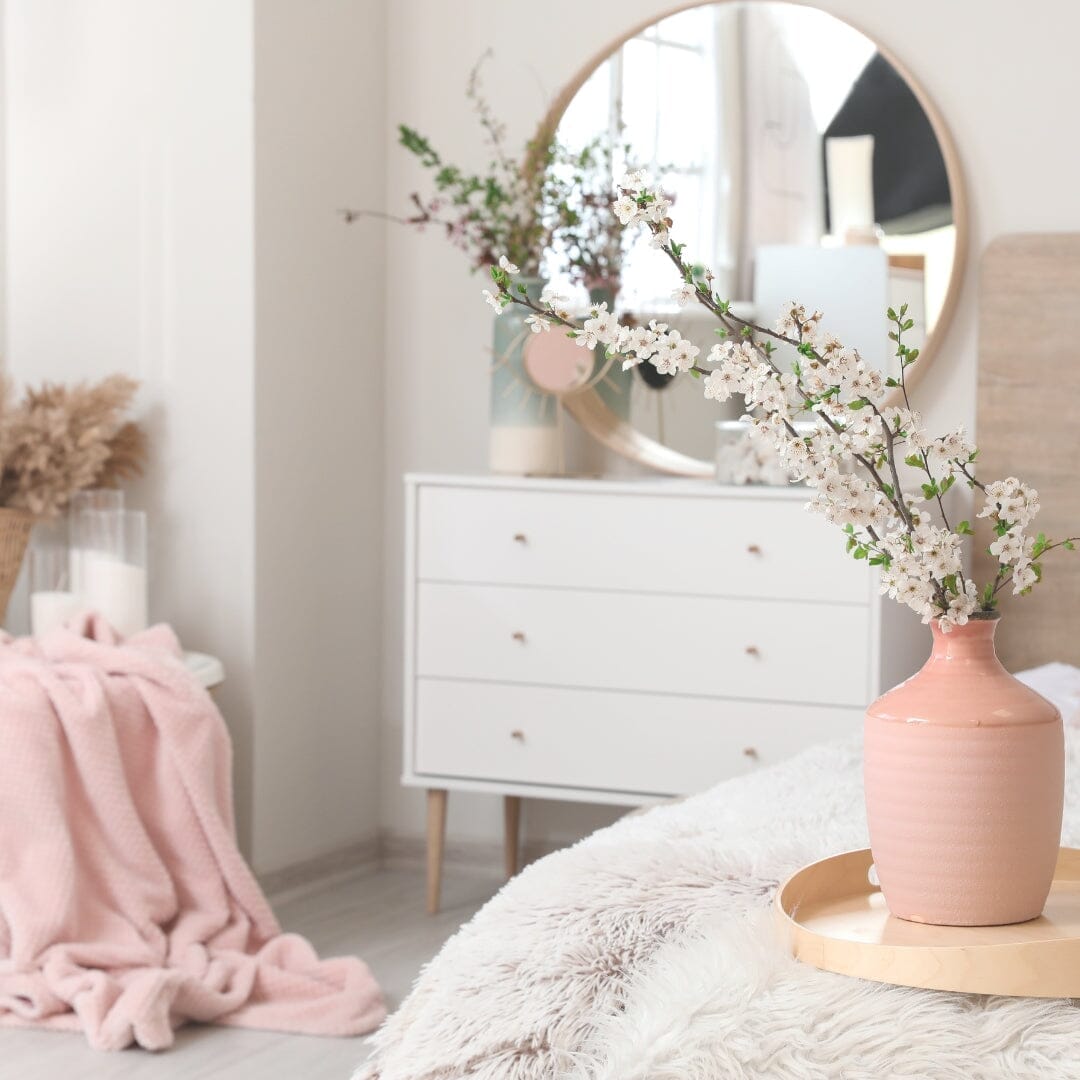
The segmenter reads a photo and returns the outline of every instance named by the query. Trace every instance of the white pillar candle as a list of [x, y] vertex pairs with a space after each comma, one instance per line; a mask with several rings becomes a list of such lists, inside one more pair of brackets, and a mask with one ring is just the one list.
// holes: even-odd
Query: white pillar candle
[[31, 621], [31, 631], [34, 636], [42, 636], [61, 626], [81, 610], [80, 598], [73, 592], [57, 590], [33, 592], [30, 597]]
[[874, 135], [827, 138], [825, 145], [829, 193], [830, 222], [833, 235], [843, 240], [850, 231], [866, 230], [873, 227], [875, 220], [873, 179]]
[[74, 547], [69, 549], [68, 556], [68, 579], [71, 590], [76, 594], [81, 593], [81, 571], [83, 552], [80, 548]]
[[109, 555], [92, 551], [83, 551], [80, 572], [82, 600], [86, 608], [99, 614], [125, 638], [147, 628], [147, 573], [144, 568], [127, 563]]

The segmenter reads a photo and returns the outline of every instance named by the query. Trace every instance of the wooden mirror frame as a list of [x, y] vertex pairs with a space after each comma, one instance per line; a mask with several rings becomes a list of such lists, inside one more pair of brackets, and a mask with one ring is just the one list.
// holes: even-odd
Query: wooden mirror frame
[[[967, 201], [960, 160], [944, 119], [920, 83], [894, 53], [860, 27], [830, 12], [823, 12], [863, 34], [902, 77], [925, 112], [940, 147], [949, 184], [956, 238], [953, 266], [941, 311], [921, 350], [919, 361], [907, 378], [908, 390], [916, 386], [937, 354], [956, 309], [967, 259], [968, 237]], [[659, 472], [692, 477], [707, 477], [715, 474], [715, 464], [679, 452], [641, 433], [628, 421], [617, 416], [593, 389], [564, 398], [565, 407], [592, 437], [621, 456]], [[549, 145], [568, 106], [596, 69], [631, 39], [662, 20], [690, 9], [718, 4], [777, 2], [813, 8], [796, 0], [692, 0], [635, 25], [594, 56], [576, 74], [553, 101], [538, 128], [531, 145], [539, 151]], [[885, 405], [903, 404], [899, 390], [893, 390]], [[539, 163], [534, 159], [526, 159], [526, 169], [535, 169]]]

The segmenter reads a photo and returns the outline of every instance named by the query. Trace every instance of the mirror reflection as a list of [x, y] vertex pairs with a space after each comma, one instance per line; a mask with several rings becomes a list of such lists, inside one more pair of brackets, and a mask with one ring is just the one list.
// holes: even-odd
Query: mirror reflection
[[[770, 324], [779, 308], [794, 297], [827, 313], [827, 327], [884, 370], [891, 370], [891, 353], [879, 312], [906, 301], [916, 322], [911, 344], [922, 345], [940, 317], [950, 285], [956, 249], [953, 203], [943, 152], [924, 109], [903, 76], [865, 35], [825, 12], [786, 3], [733, 2], [702, 5], [661, 20], [624, 43], [593, 71], [567, 107], [556, 128], [559, 140], [573, 151], [609, 139], [615, 177], [627, 167], [646, 168], [675, 197], [674, 234], [694, 257], [710, 266], [739, 312]], [[645, 379], [645, 364], [632, 382], [630, 420], [644, 433], [696, 458], [712, 457], [717, 409], [691, 380]], [[618, 281], [607, 283], [619, 310], [638, 319], [662, 318], [707, 349], [714, 328], [708, 313], [676, 307], [670, 265], [642, 233], [627, 244]]]

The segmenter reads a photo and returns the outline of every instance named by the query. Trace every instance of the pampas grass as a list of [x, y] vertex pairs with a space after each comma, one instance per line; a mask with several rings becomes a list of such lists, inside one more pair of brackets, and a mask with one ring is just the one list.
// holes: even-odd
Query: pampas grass
[[40, 518], [53, 518], [63, 511], [74, 493], [91, 487], [114, 486], [117, 482], [140, 474], [147, 453], [144, 433], [125, 417], [139, 384], [124, 375], [113, 375], [95, 383], [83, 382], [70, 385], [44, 383], [39, 389], [28, 388], [22, 399], [14, 404], [9, 381], [0, 385], [0, 506], [25, 510]]

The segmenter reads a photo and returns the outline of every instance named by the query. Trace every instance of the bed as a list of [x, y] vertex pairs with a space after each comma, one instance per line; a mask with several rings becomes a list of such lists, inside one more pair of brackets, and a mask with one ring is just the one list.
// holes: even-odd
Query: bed
[[[768, 908], [778, 883], [800, 866], [839, 851], [867, 846], [859, 741], [823, 744], [773, 768], [722, 783], [702, 795], [628, 818], [526, 868], [453, 937], [424, 972], [397, 1014], [374, 1037], [374, 1051], [357, 1080], [551, 1080], [648, 1080], [726, 1077], [889, 1078], [1074, 1080], [1080, 1073], [1080, 1014], [1073, 1002], [983, 997], [914, 990], [862, 982], [799, 965], [789, 957]], [[1065, 844], [1080, 843], [1080, 670], [1055, 663], [1025, 674], [1026, 681], [1057, 702], [1068, 722]]]

